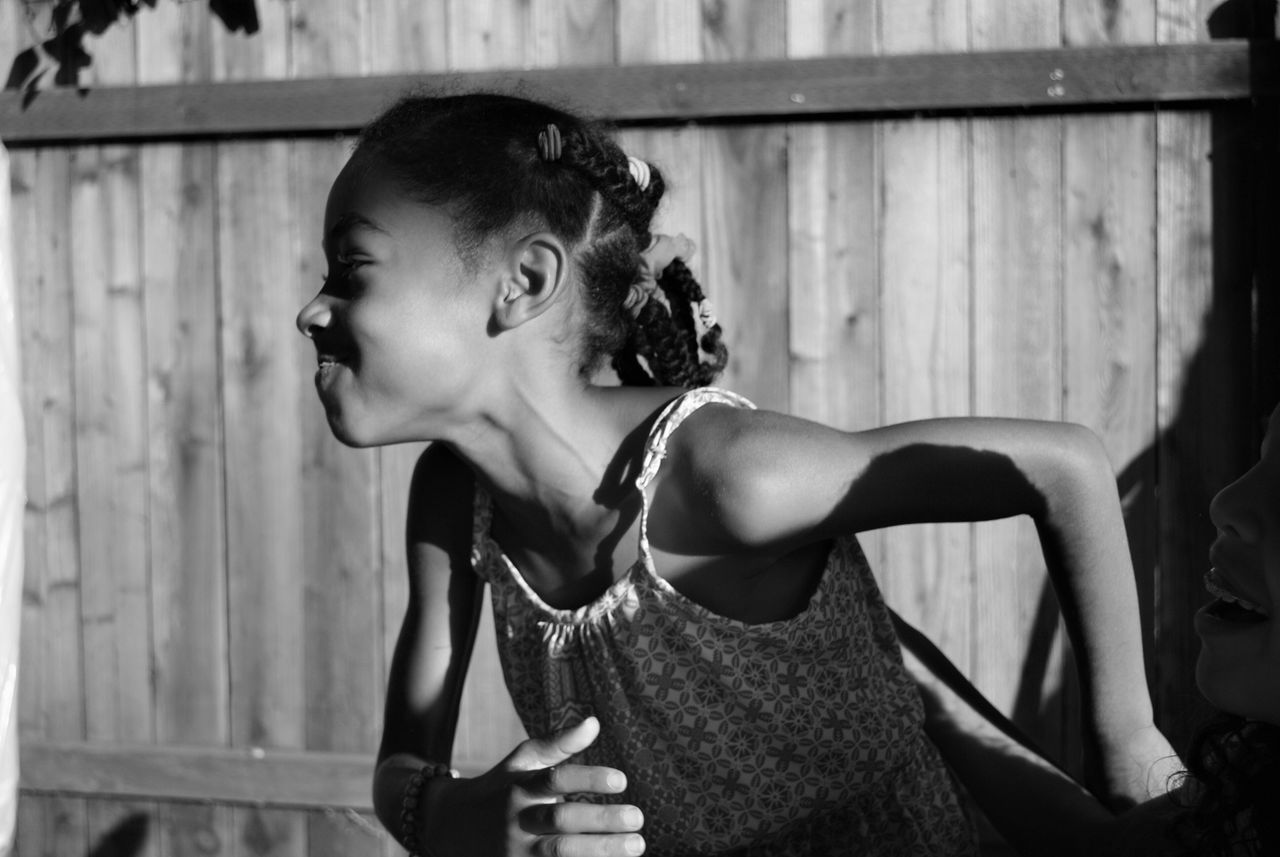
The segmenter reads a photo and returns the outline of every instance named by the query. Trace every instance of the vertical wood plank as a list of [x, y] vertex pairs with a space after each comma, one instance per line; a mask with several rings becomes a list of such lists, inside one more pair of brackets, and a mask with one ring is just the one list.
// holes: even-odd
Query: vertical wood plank
[[[80, 576], [77, 530], [72, 282], [69, 247], [71, 231], [71, 150], [15, 154], [14, 165], [29, 170], [14, 186], [17, 200], [30, 193], [30, 217], [14, 220], [23, 233], [15, 246], [28, 255], [17, 276], [28, 460], [28, 502], [24, 525], [25, 561], [21, 728], [24, 734], [54, 739], [81, 740], [86, 736], [80, 613]], [[83, 854], [87, 843], [85, 801], [27, 797], [21, 850]]]
[[[1177, 747], [1185, 747], [1208, 708], [1194, 687], [1193, 671], [1200, 644], [1191, 627], [1191, 615], [1206, 600], [1201, 583], [1214, 530], [1206, 512], [1213, 494], [1247, 467], [1253, 457], [1242, 349], [1250, 331], [1248, 273], [1241, 269], [1249, 227], [1243, 216], [1251, 190], [1248, 177], [1241, 174], [1241, 153], [1239, 111], [1222, 110], [1211, 113], [1166, 113], [1156, 118], [1158, 318], [1157, 415], [1159, 430], [1158, 465], [1160, 474], [1158, 568], [1155, 590], [1156, 720]], [[1157, 0], [1157, 39], [1162, 43], [1205, 41], [1215, 14], [1241, 8], [1200, 0]]]
[[[1117, 470], [1137, 582], [1148, 661], [1154, 665], [1150, 632], [1155, 569], [1156, 493], [1156, 414], [1155, 119], [1149, 114], [1070, 117], [1063, 122], [1063, 279], [1064, 283], [1063, 418], [1090, 426], [1102, 439]], [[1155, 36], [1155, 3], [1135, 0], [1119, 7], [1095, 2], [1063, 6], [1063, 35], [1067, 44], [1152, 43]], [[1064, 672], [1064, 695], [1068, 717], [1066, 762], [1079, 763], [1079, 690], [1073, 671]]]
[[702, 60], [701, 15], [699, 0], [615, 0], [617, 8], [617, 39], [619, 62], [623, 64], [694, 62]]
[[533, 32], [532, 3], [527, 0], [447, 0], [448, 38], [450, 65], [452, 70], [511, 69], [526, 67], [534, 62], [534, 39], [529, 36]]
[[[304, 608], [302, 449], [295, 410], [301, 380], [291, 321], [296, 313], [295, 264], [281, 249], [291, 247], [290, 147], [285, 141], [225, 143], [216, 147], [217, 251], [216, 266], [220, 317], [219, 344], [225, 460], [224, 493], [228, 574], [230, 735], [233, 746], [277, 746], [299, 748], [305, 745]], [[257, 2], [261, 30], [251, 37], [213, 27], [212, 60], [215, 80], [282, 79], [289, 75], [294, 29], [287, 0]], [[235, 808], [230, 854], [252, 857], [303, 857], [307, 851], [307, 828], [302, 813], [258, 808]]]
[[370, 58], [372, 74], [382, 74], [441, 71], [449, 67], [448, 40], [448, 4], [441, 2], [424, 3], [419, 0], [379, 0], [368, 6], [370, 38]]
[[[146, 340], [140, 271], [139, 151], [137, 146], [86, 147], [77, 154], [73, 196], [73, 264], [75, 316], [78, 481], [87, 727], [89, 740], [151, 741], [154, 737], [154, 690], [152, 684], [150, 591], [148, 545], [148, 489]], [[92, 85], [131, 85], [137, 83], [137, 31], [134, 19], [124, 17], [100, 35], [86, 38], [86, 49], [95, 57], [87, 78]], [[156, 810], [153, 803], [87, 801], [90, 847], [99, 848], [115, 840], [122, 819], [136, 817], [149, 824]], [[136, 842], [138, 854], [157, 854], [154, 839], [144, 836]]]
[[153, 728], [149, 626], [146, 497], [147, 460], [144, 328], [138, 262], [137, 153], [106, 147], [79, 150], [75, 155], [72, 211], [75, 323], [78, 492], [80, 501], [79, 534], [81, 558], [88, 738], [92, 740], [151, 740]]
[[[285, 335], [298, 366], [294, 408], [283, 407], [282, 418], [296, 420], [303, 448], [303, 542], [299, 546], [305, 571], [305, 611], [306, 746], [311, 749], [368, 753], [372, 758], [380, 730], [381, 699], [377, 695], [381, 654], [378, 498], [377, 452], [344, 448], [331, 433], [312, 384], [316, 357], [312, 344], [291, 328]], [[328, 269], [321, 248], [325, 204], [330, 186], [347, 158], [348, 143], [338, 140], [297, 140], [291, 147], [292, 214], [286, 226], [296, 273], [283, 287], [294, 296], [291, 317], [313, 296]], [[331, 0], [291, 7], [293, 29], [289, 76], [359, 75], [370, 67], [369, 44], [359, 36], [367, 31], [370, 3]], [[308, 853], [313, 857], [341, 857], [380, 849], [380, 829], [356, 813], [308, 812]]]
[[[305, 744], [304, 613], [305, 564], [301, 548], [305, 538], [303, 460], [296, 411], [302, 381], [291, 321], [297, 309], [296, 267], [282, 248], [290, 247], [289, 147], [283, 142], [222, 144], [218, 169], [218, 266], [226, 460], [226, 500], [230, 614], [231, 734], [235, 746], [301, 747]], [[238, 851], [252, 855], [302, 855], [306, 849], [305, 825], [296, 813], [237, 809]]]
[[[1061, 134], [1059, 118], [973, 119], [974, 175], [974, 270], [973, 389], [975, 414], [1056, 419], [1061, 417], [1061, 254], [1060, 250]], [[1061, 654], [1057, 604], [1049, 584], [1034, 527], [1026, 520], [984, 524], [975, 530], [976, 587], [974, 679], [979, 688], [1057, 752], [1061, 733]], [[975, 50], [1058, 45], [1059, 39], [1058, 3], [1040, 2], [1010, 5], [979, 0], [971, 4], [970, 29]]]
[[[788, 264], [787, 273], [790, 366], [788, 407], [791, 413], [848, 430], [872, 427], [880, 422], [879, 252], [876, 195], [878, 156], [875, 125], [864, 122], [795, 123], [788, 128], [787, 167]], [[875, 6], [856, 2], [796, 2], [789, 5], [787, 56], [794, 58], [871, 53], [875, 51]]]
[[[878, 186], [883, 422], [970, 414], [972, 390], [971, 143], [967, 120], [940, 119], [935, 121], [891, 120], [882, 124], [879, 142], [883, 167]], [[973, 662], [973, 612], [976, 600], [971, 524], [903, 526], [887, 532], [881, 585], [890, 604], [906, 619], [924, 630], [952, 660], [967, 670]], [[962, 7], [933, 0], [880, 3], [881, 50], [885, 53], [964, 51], [968, 43], [968, 22]]]
[[[41, 325], [39, 274], [41, 224], [36, 189], [40, 156], [35, 150], [20, 150], [9, 153], [9, 189], [12, 203], [11, 230], [11, 259], [21, 379], [26, 461], [26, 501], [23, 518], [23, 542], [24, 550], [19, 657], [18, 728], [21, 741], [46, 735], [44, 711], [48, 690], [45, 638], [48, 588], [47, 574], [45, 448], [43, 391], [38, 387], [41, 379], [32, 363], [41, 359], [51, 343], [36, 337]], [[14, 849], [18, 857], [40, 854], [43, 850], [46, 801], [42, 798], [19, 794]], [[16, 4], [0, 12], [17, 12]]]
[[[877, 125], [867, 122], [831, 121], [795, 123], [787, 128], [787, 220], [788, 410], [794, 414], [847, 430], [867, 429], [881, 423], [880, 269], [876, 191], [880, 154]], [[794, 0], [787, 7], [787, 56], [795, 58], [873, 53], [876, 49], [876, 5], [842, 0]], [[884, 571], [884, 534], [866, 532], [859, 538], [873, 570]]]
[[[155, 145], [142, 152], [144, 202], [144, 287], [146, 298], [150, 409], [150, 540], [156, 694], [157, 740], [163, 743], [226, 745], [230, 741], [227, 621], [227, 575], [222, 442], [220, 421], [214, 215], [215, 187], [213, 147], [208, 145]], [[195, 805], [162, 806], [156, 830], [163, 854], [222, 853], [217, 850], [190, 851], [196, 841], [205, 846], [226, 841], [231, 836], [230, 809]]]
[[[226, 540], [218, 353], [218, 326], [215, 150], [211, 144], [156, 144], [144, 146], [139, 153], [142, 212], [142, 272], [147, 334], [149, 414], [150, 554], [157, 742], [225, 747], [230, 741]], [[137, 18], [139, 81], [146, 84], [206, 81], [212, 78], [211, 17], [207, 9], [187, 4], [162, 4]], [[214, 804], [160, 803], [150, 831], [160, 854], [176, 857], [205, 857], [229, 853], [234, 833], [232, 809]]]
[[577, 65], [609, 65], [616, 61], [617, 54], [615, 17], [616, 13], [614, 0], [530, 0], [533, 48], [531, 59], [534, 64], [543, 67], [569, 67]]
[[[723, 329], [731, 357], [722, 382], [768, 409], [786, 411], [789, 406], [787, 295], [787, 185], [785, 129], [775, 126], [717, 128], [704, 132], [701, 175], [704, 212], [703, 234], [705, 245], [703, 268], [707, 281], [716, 285], [715, 311]], [[707, 61], [771, 58], [785, 56], [785, 6], [770, 4], [713, 4], [702, 7], [702, 51]]]

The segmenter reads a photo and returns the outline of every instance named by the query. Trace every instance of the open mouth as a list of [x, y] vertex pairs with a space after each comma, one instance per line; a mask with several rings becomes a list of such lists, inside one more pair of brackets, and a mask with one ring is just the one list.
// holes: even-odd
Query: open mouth
[[1242, 624], [1253, 624], [1267, 621], [1270, 613], [1263, 607], [1243, 596], [1230, 587], [1229, 583], [1215, 569], [1211, 569], [1204, 577], [1205, 589], [1217, 599], [1203, 610], [1208, 615], [1223, 621]]

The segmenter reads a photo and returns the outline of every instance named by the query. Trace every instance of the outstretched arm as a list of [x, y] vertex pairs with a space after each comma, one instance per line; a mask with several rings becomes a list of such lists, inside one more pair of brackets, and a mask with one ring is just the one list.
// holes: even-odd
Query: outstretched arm
[[[692, 482], [682, 493], [709, 509], [705, 539], [721, 539], [724, 553], [742, 546], [776, 550], [845, 533], [909, 523], [986, 520], [1027, 514], [1034, 520], [1080, 666], [1089, 734], [1096, 737], [1109, 797], [1144, 800], [1164, 779], [1146, 780], [1154, 762], [1173, 751], [1154, 728], [1143, 663], [1136, 589], [1113, 472], [1100, 440], [1086, 428], [1065, 423], [971, 418], [920, 421], [849, 434], [779, 414], [709, 407], [689, 418], [693, 430], [683, 440], [689, 464], [683, 478]], [[692, 503], [672, 502], [671, 513], [698, 514]]]

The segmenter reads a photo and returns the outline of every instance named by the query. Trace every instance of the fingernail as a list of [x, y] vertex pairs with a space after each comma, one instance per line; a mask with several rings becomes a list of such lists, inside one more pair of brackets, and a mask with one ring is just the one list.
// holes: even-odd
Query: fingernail
[[639, 809], [633, 807], [629, 807], [623, 810], [622, 817], [623, 822], [627, 827], [634, 828], [638, 828], [642, 826], [643, 820], [643, 816]]
[[626, 785], [626, 779], [624, 775], [619, 772], [612, 772], [607, 777], [607, 783], [608, 787], [619, 792], [624, 789]]
[[645, 846], [643, 838], [637, 835], [633, 835], [626, 839], [624, 847], [629, 854], [635, 855], [639, 855], [643, 853]]

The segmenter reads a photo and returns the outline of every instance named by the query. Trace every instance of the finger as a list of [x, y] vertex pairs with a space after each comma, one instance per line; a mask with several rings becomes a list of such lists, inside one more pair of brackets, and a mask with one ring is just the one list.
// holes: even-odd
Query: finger
[[574, 802], [540, 804], [528, 807], [519, 813], [520, 827], [528, 833], [539, 834], [590, 833], [625, 833], [639, 831], [643, 824], [643, 815], [637, 807], [628, 805], [605, 805]]
[[603, 766], [563, 764], [533, 771], [524, 778], [523, 787], [528, 795], [535, 798], [549, 798], [572, 794], [616, 794], [625, 790], [627, 783], [626, 776], [621, 771]]
[[567, 834], [543, 836], [536, 839], [531, 849], [532, 853], [541, 857], [635, 857], [645, 852], [645, 841], [641, 835], [634, 833], [627, 834]]
[[590, 746], [599, 734], [599, 722], [594, 716], [589, 716], [575, 726], [568, 728], [543, 739], [529, 739], [521, 743], [503, 762], [509, 770], [532, 770], [554, 766], [566, 760]]

